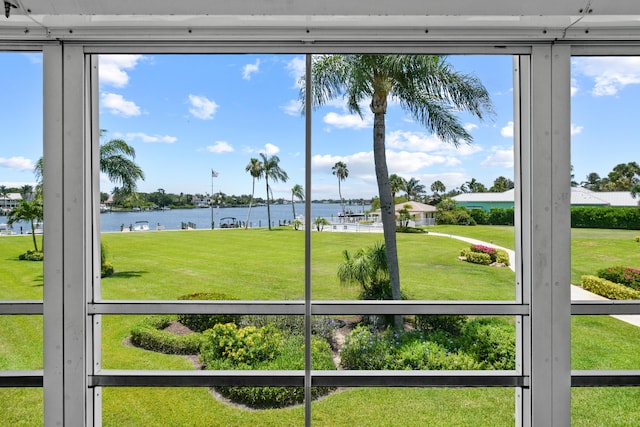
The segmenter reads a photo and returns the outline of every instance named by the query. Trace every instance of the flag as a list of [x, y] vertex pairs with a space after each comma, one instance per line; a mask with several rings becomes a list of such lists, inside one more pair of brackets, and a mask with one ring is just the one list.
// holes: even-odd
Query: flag
[[211, 171], [212, 177], [218, 177], [219, 173], [218, 175], [218, 172], [217, 172], [212, 169]]

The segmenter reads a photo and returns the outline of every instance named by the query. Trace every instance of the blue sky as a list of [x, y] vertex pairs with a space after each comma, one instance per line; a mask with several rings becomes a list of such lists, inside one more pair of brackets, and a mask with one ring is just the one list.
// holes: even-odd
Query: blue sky
[[[107, 130], [106, 139], [123, 138], [136, 149], [138, 162], [146, 173], [146, 180], [139, 183], [139, 191], [152, 192], [160, 188], [173, 193], [210, 193], [211, 189], [229, 194], [250, 194], [252, 181], [245, 168], [250, 159], [262, 152], [280, 157], [280, 165], [289, 175], [289, 181], [272, 185], [275, 197], [290, 198], [290, 188], [296, 184], [304, 184], [304, 119], [300, 114], [297, 100], [299, 91], [298, 80], [304, 69], [304, 57], [299, 55], [151, 55], [103, 55], [100, 60], [100, 127]], [[476, 75], [490, 92], [496, 114], [483, 122], [464, 115], [460, 118], [474, 138], [473, 144], [456, 147], [444, 144], [412, 120], [395, 102], [391, 101], [386, 119], [388, 170], [406, 178], [416, 177], [428, 189], [435, 180], [441, 180], [449, 190], [475, 178], [489, 187], [499, 175], [513, 179], [513, 93], [512, 60], [510, 56], [449, 56], [448, 61], [459, 71]], [[572, 160], [576, 180], [581, 181], [591, 171], [604, 176], [619, 162], [638, 161], [633, 148], [637, 110], [635, 106], [640, 94], [640, 57], [619, 58], [574, 58], [572, 70]], [[42, 62], [40, 54], [0, 53], [0, 77], [3, 87], [0, 120], [2, 140], [0, 151], [0, 185], [17, 186], [34, 183], [32, 167], [42, 152]], [[337, 181], [330, 168], [338, 161], [346, 162], [350, 176], [341, 184], [344, 198], [371, 197], [377, 195], [372, 152], [372, 115], [367, 113], [361, 118], [349, 113], [340, 99], [313, 113], [313, 198], [337, 198]], [[256, 182], [256, 196], [265, 197], [264, 181]], [[102, 176], [101, 189], [108, 192], [114, 187]], [[211, 168], [220, 173], [212, 181]]]

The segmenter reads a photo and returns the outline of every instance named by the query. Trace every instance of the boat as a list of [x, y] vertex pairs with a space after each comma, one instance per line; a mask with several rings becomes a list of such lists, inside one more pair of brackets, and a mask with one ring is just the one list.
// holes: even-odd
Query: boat
[[136, 221], [134, 225], [133, 226], [132, 231], [147, 231], [150, 229], [149, 226], [149, 222], [147, 221]]
[[224, 217], [220, 219], [220, 228], [239, 228], [240, 224], [235, 217]]

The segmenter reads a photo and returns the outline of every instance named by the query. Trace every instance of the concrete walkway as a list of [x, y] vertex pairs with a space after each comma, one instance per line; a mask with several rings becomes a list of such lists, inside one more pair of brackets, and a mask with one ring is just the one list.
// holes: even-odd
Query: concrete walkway
[[[515, 272], [515, 251], [497, 245], [470, 238], [441, 233], [430, 232], [427, 234], [435, 236], [447, 237], [463, 241], [472, 244], [478, 244], [487, 246], [506, 251], [509, 256], [510, 263], [509, 267]], [[571, 301], [598, 300], [609, 300], [606, 298], [585, 290], [579, 286], [571, 285]], [[640, 315], [613, 315], [611, 316], [617, 319], [632, 324], [636, 326], [640, 326]]]

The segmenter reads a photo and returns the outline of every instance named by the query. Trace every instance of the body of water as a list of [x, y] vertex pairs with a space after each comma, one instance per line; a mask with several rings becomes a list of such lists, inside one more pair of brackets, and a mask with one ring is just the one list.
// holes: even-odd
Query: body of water
[[[133, 226], [139, 221], [148, 221], [150, 230], [155, 230], [159, 227], [168, 230], [174, 230], [181, 229], [183, 223], [190, 223], [197, 229], [210, 229], [212, 218], [216, 228], [220, 228], [221, 220], [234, 217], [236, 221], [247, 222], [248, 207], [214, 207], [213, 210], [206, 208], [182, 209], [175, 209], [159, 211], [119, 212], [109, 212], [100, 214], [100, 227], [102, 232], [112, 232]], [[312, 211], [312, 217], [323, 217], [332, 222], [339, 222], [338, 216], [341, 211], [341, 204], [331, 204], [313, 203], [311, 207]], [[282, 223], [288, 223], [293, 220], [293, 211], [291, 203], [286, 205], [270, 205], [272, 226], [277, 226]], [[252, 206], [249, 227], [268, 227], [267, 210], [266, 206]], [[18, 222], [13, 225], [13, 233], [18, 234], [31, 232], [29, 223]], [[345, 210], [355, 213], [361, 213], [370, 209], [370, 205], [346, 205]], [[295, 203], [296, 216], [304, 215], [304, 203]], [[0, 217], [0, 223], [6, 223], [6, 217]]]

